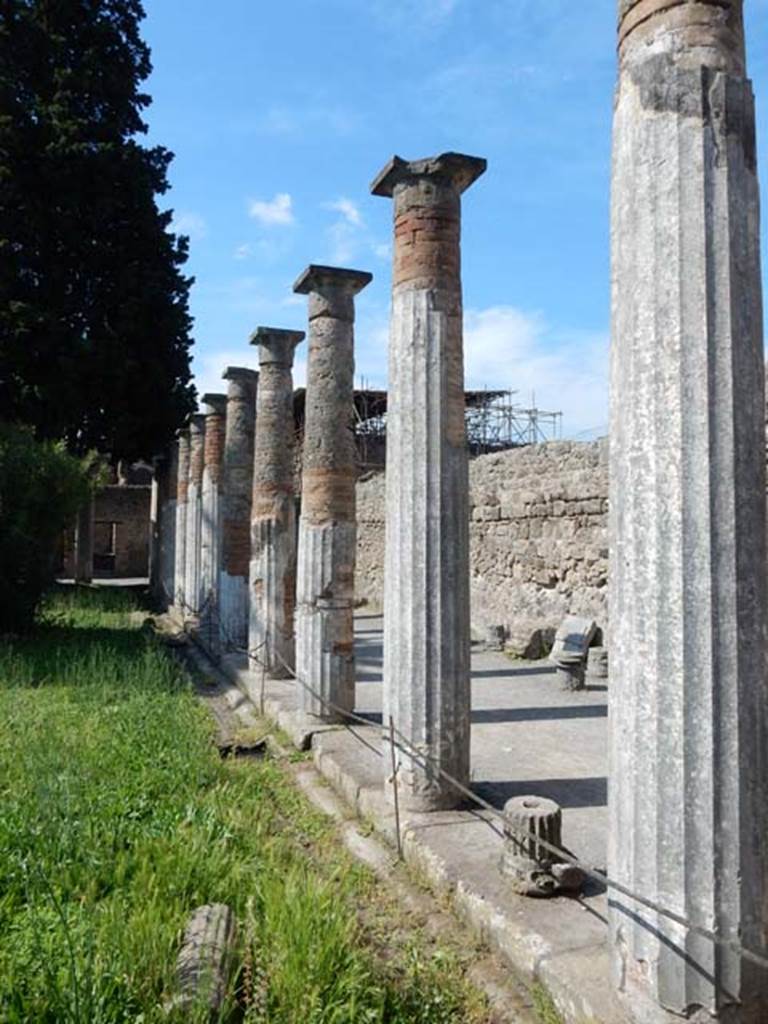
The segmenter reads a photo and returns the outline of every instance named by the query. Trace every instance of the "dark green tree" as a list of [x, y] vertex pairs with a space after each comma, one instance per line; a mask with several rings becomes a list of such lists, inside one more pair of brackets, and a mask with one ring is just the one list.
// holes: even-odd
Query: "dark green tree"
[[180, 271], [187, 258], [188, 240], [169, 231], [171, 212], [159, 212], [156, 199], [168, 189], [167, 170], [173, 155], [161, 146], [145, 147], [136, 140], [147, 130], [141, 114], [151, 101], [139, 88], [151, 69], [149, 50], [138, 32], [144, 13], [140, 0], [0, 0], [0, 418], [32, 425], [40, 438], [63, 439], [74, 454], [94, 449], [117, 458], [147, 457], [164, 446], [195, 404], [190, 375], [189, 279]]
[[29, 629], [45, 593], [54, 581], [57, 545], [78, 509], [89, 497], [98, 476], [93, 458], [77, 458], [65, 450], [63, 442], [36, 441], [30, 428], [0, 423], [0, 590], [0, 645], [4, 633], [15, 633]]

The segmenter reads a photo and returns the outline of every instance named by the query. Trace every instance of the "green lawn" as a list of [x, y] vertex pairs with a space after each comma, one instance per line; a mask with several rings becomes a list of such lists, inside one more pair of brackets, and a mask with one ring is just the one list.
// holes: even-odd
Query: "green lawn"
[[49, 1024], [169, 1021], [162, 1004], [170, 993], [174, 963], [185, 922], [195, 906], [218, 900], [232, 905], [239, 920], [239, 960], [244, 965], [237, 995], [247, 1021], [292, 1024], [395, 1022], [470, 1024], [488, 1019], [481, 1000], [464, 981], [462, 957], [432, 944], [417, 931], [402, 942], [403, 922], [371, 876], [347, 856], [331, 825], [307, 805], [278, 761], [221, 761], [211, 741], [211, 726], [182, 670], [134, 614], [131, 596], [100, 588], [54, 594], [33, 637], [3, 642], [0, 651], [0, 1021]]

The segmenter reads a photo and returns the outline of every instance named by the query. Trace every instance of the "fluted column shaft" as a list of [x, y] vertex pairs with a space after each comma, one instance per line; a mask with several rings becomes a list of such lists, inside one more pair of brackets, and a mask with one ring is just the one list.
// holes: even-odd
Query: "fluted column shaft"
[[162, 485], [160, 493], [159, 522], [159, 587], [163, 608], [173, 605], [176, 538], [176, 519], [178, 476], [178, 444], [173, 442], [163, 463]]
[[294, 425], [292, 368], [295, 345], [304, 338], [304, 333], [259, 327], [251, 340], [259, 347], [260, 373], [257, 400], [251, 529], [249, 650], [253, 667], [264, 666], [275, 678], [288, 678], [294, 668], [294, 624], [296, 557], [296, 521], [294, 483]]
[[173, 564], [175, 541], [177, 470], [177, 445], [173, 443], [166, 454], [156, 457], [153, 461], [153, 473], [150, 515], [150, 586], [155, 602], [165, 608], [173, 602]]
[[302, 496], [298, 551], [296, 642], [296, 674], [309, 685], [300, 690], [303, 711], [325, 721], [340, 721], [344, 711], [353, 711], [355, 700], [354, 621], [354, 581], [356, 546], [355, 489], [357, 465], [353, 418], [354, 386], [354, 295], [372, 280], [369, 273], [311, 265], [295, 284], [294, 291], [309, 295], [309, 335], [305, 421], [302, 466]]
[[[753, 101], [745, 70], [741, 1], [620, 0], [620, 66], [614, 129], [610, 536], [611, 739], [609, 872], [626, 886], [725, 938], [765, 952], [768, 861], [768, 733], [766, 729], [766, 585], [763, 348]], [[638, 1019], [649, 1020], [644, 1003], [685, 1015], [698, 1006], [718, 1019], [753, 1024], [768, 1019], [768, 973], [616, 893], [611, 896], [610, 924], [617, 982]]]
[[247, 368], [229, 367], [223, 375], [228, 382], [223, 474], [223, 499], [222, 554], [219, 581], [220, 640], [223, 651], [245, 649], [248, 643], [248, 577], [250, 554], [250, 522], [252, 493], [255, 408], [258, 373]]
[[219, 625], [218, 592], [221, 540], [222, 468], [225, 436], [226, 396], [222, 394], [205, 394], [201, 400], [208, 408], [205, 419], [204, 462], [202, 484], [201, 562], [201, 579], [202, 609], [200, 625], [200, 637], [210, 652], [217, 654], [219, 650]]
[[202, 496], [202, 485], [204, 462], [205, 416], [196, 414], [191, 417], [190, 428], [190, 448], [186, 514], [185, 577], [185, 609], [187, 617], [194, 617], [198, 615], [202, 606], [201, 591]]
[[389, 383], [387, 421], [386, 538], [384, 593], [384, 724], [392, 717], [395, 727], [429, 760], [426, 764], [403, 753], [399, 778], [403, 801], [414, 809], [435, 809], [460, 804], [462, 796], [438, 771], [442, 769], [466, 785], [469, 780], [470, 696], [469, 679], [469, 626], [468, 461], [465, 431], [460, 256], [460, 194], [485, 170], [485, 160], [446, 153], [440, 157], [409, 163], [395, 157], [374, 182], [373, 193], [394, 197], [394, 259], [389, 358]]
[[156, 603], [160, 597], [160, 567], [159, 563], [160, 547], [160, 515], [161, 493], [163, 489], [164, 456], [158, 456], [153, 459], [152, 467], [153, 467], [150, 491], [149, 540], [148, 564], [149, 572], [149, 588], [153, 599]]
[[179, 433], [177, 449], [176, 525], [175, 536], [173, 586], [174, 604], [183, 617], [186, 600], [186, 556], [187, 510], [189, 481], [190, 443], [189, 430]]

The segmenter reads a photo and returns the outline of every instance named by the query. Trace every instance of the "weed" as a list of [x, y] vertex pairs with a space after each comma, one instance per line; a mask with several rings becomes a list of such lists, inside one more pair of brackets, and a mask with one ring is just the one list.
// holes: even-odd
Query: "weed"
[[544, 985], [537, 981], [532, 987], [531, 994], [536, 1014], [542, 1024], [563, 1024], [563, 1019], [556, 1007], [551, 995]]
[[[84, 588], [53, 596], [35, 633], [0, 650], [0, 1019], [6, 1024], [109, 1024], [173, 1022], [162, 1007], [172, 991], [175, 959], [187, 919], [194, 908], [209, 902], [229, 903], [240, 921], [238, 954], [242, 969], [230, 995], [229, 1008], [239, 999], [251, 1024], [455, 1024], [487, 1020], [482, 1002], [465, 982], [458, 961], [416, 937], [382, 957], [361, 922], [360, 905], [377, 898], [373, 876], [345, 853], [331, 824], [309, 805], [274, 760], [221, 761], [212, 742], [213, 727], [194, 694], [188, 677], [142, 624], [132, 597], [115, 590]], [[382, 910], [389, 935], [402, 926], [395, 907]]]

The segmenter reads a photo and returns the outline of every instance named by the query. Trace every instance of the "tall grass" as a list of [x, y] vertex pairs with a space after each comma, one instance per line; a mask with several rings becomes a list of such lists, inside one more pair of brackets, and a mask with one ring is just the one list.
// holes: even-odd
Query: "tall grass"
[[309, 809], [276, 762], [222, 762], [211, 742], [211, 726], [180, 668], [140, 624], [129, 594], [106, 590], [84, 590], [56, 595], [44, 610], [37, 633], [0, 651], [0, 1019], [6, 1024], [101, 1024], [169, 1021], [162, 1005], [172, 990], [173, 967], [185, 921], [197, 905], [218, 900], [232, 905], [240, 921], [238, 954], [244, 965], [237, 997], [249, 1021], [282, 1024], [433, 1024], [485, 1019], [456, 970], [431, 951], [404, 950], [383, 963], [361, 925], [357, 907], [376, 898], [371, 876], [348, 859], [327, 822]]

